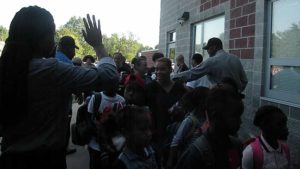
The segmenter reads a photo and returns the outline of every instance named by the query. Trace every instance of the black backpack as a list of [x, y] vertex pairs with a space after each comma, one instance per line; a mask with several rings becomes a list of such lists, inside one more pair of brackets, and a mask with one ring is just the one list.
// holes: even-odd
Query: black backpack
[[[75, 123], [71, 125], [71, 129], [72, 139], [73, 144], [83, 146], [89, 143], [89, 142], [92, 137], [92, 136], [96, 135], [96, 128], [92, 121], [91, 116], [91, 115], [87, 110], [88, 104], [85, 104], [80, 107], [79, 108], [77, 114], [76, 121]], [[100, 93], [94, 93], [95, 99], [94, 106], [93, 108], [95, 113], [96, 110], [97, 112], [100, 105], [102, 97]]]
[[188, 157], [189, 158], [190, 149], [197, 149], [199, 153], [200, 153], [202, 157], [205, 157], [205, 164], [202, 164], [202, 167], [206, 169], [214, 168], [216, 166], [214, 165], [215, 161], [214, 156], [211, 148], [207, 138], [203, 135], [198, 138], [190, 145], [189, 146], [180, 157], [180, 158], [176, 165], [175, 169], [185, 169], [185, 161]]

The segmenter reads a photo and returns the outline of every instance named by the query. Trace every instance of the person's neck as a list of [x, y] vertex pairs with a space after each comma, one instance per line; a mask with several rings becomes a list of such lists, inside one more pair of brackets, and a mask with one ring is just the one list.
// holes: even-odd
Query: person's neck
[[141, 157], [145, 157], [144, 147], [139, 147], [131, 144], [127, 144], [127, 146], [126, 147], [132, 152], [136, 154]]
[[275, 138], [271, 136], [266, 134], [263, 132], [262, 134], [267, 143], [274, 149], [277, 149], [279, 147], [278, 142], [279, 141]]
[[220, 130], [217, 130], [214, 126], [210, 126], [210, 127], [207, 131], [209, 135], [210, 135], [214, 142], [218, 143], [219, 144], [224, 144], [224, 143], [226, 144], [227, 143], [229, 139], [229, 135], [224, 132]]
[[107, 91], [103, 91], [103, 93], [107, 96], [111, 97], [115, 97], [116, 95], [116, 93], [109, 92]]
[[139, 72], [140, 71], [134, 70], [134, 71], [134, 75], [142, 77], [144, 75]]
[[173, 81], [170, 79], [167, 79], [165, 80], [156, 81], [163, 87], [167, 87], [173, 84]]

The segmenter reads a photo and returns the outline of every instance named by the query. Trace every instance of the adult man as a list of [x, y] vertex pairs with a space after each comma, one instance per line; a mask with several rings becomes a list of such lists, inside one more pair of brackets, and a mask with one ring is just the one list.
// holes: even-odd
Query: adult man
[[56, 58], [60, 61], [64, 62], [65, 63], [71, 64], [73, 65], [72, 59], [74, 58], [75, 54], [75, 49], [80, 49], [76, 46], [75, 41], [71, 36], [63, 36], [60, 40], [59, 42], [57, 51], [55, 57]]
[[87, 43], [93, 47], [100, 61], [96, 68], [92, 69], [88, 69], [59, 62], [57, 59], [53, 58], [54, 52], [54, 45], [55, 25], [52, 15], [46, 10], [37, 6], [29, 6], [21, 9], [14, 17], [11, 23], [9, 36], [6, 42], [0, 61], [0, 122], [3, 127], [3, 138], [1, 148], [2, 153], [0, 157], [0, 169], [44, 168], [42, 169], [66, 169], [65, 145], [68, 126], [69, 97], [71, 93], [81, 92], [89, 90], [104, 89], [108, 88], [110, 85], [118, 82], [118, 77], [115, 65], [113, 61], [107, 54], [102, 42], [102, 36], [100, 26], [100, 21], [96, 22], [95, 17], [91, 20], [90, 16], [84, 19], [85, 29], [83, 36]]
[[209, 80], [213, 85], [221, 82], [225, 78], [232, 78], [237, 85], [240, 92], [244, 90], [248, 82], [246, 74], [240, 61], [236, 56], [226, 53], [223, 49], [222, 41], [217, 38], [210, 38], [206, 46], [202, 48], [207, 51], [210, 57], [200, 65], [189, 70], [178, 74], [171, 77], [174, 79], [180, 79], [184, 81], [191, 81], [204, 76], [207, 75]]
[[[71, 36], [63, 36], [60, 40], [58, 46], [55, 57], [58, 60], [67, 64], [69, 64], [73, 65], [72, 59], [74, 58], [75, 54], [75, 49], [80, 49], [76, 46], [75, 41]], [[67, 133], [66, 148], [66, 152], [67, 154], [71, 154], [76, 152], [76, 148], [69, 148], [69, 141], [70, 133], [70, 129], [69, 127]], [[69, 115], [69, 120], [68, 118], [69, 126], [71, 121], [72, 115], [72, 96], [70, 93], [69, 111], [68, 109]], [[81, 94], [77, 94], [76, 97], [78, 96], [79, 100], [80, 99], [83, 97], [79, 95]]]
[[182, 55], [178, 55], [176, 58], [176, 63], [178, 68], [176, 72], [177, 74], [185, 71], [189, 69], [188, 68], [184, 61], [184, 56]]
[[[193, 89], [197, 87], [201, 86], [209, 88], [211, 85], [211, 84], [207, 78], [206, 74], [205, 76], [202, 77], [193, 81], [187, 82], [186, 85], [188, 89]], [[203, 60], [203, 56], [201, 54], [197, 53], [195, 53], [194, 55], [193, 53], [191, 60], [192, 58], [192, 67], [195, 67], [201, 64]]]

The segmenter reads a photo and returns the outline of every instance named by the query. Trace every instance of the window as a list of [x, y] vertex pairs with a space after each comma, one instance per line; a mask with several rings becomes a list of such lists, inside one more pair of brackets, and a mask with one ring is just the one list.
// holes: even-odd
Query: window
[[220, 16], [219, 16], [212, 19], [206, 20], [197, 24], [193, 25], [193, 49], [193, 53], [199, 53], [203, 55], [205, 60], [207, 57], [208, 59], [208, 55], [207, 52], [202, 49], [210, 38], [215, 37], [216, 37], [220, 38], [223, 42], [224, 38], [225, 23], [225, 19], [224, 15]]
[[167, 39], [167, 56], [173, 63], [175, 59], [175, 48], [176, 36], [176, 32], [174, 31], [170, 31], [172, 32], [167, 33], [168, 38]]
[[299, 104], [300, 102], [300, 47], [300, 15], [295, 14], [300, 8], [300, 0], [272, 0], [269, 4], [269, 15], [268, 38], [267, 50], [266, 87], [266, 96], [272, 98]]

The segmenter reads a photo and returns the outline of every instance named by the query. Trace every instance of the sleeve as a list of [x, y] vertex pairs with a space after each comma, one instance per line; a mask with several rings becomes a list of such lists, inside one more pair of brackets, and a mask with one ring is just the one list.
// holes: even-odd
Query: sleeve
[[187, 86], [193, 88], [195, 88], [195, 81], [189, 81], [191, 82], [187, 82], [186, 85]]
[[253, 153], [252, 149], [250, 145], [249, 145], [244, 149], [243, 153], [242, 162], [242, 169], [253, 169]]
[[182, 169], [203, 169], [205, 168], [203, 164], [206, 163], [203, 160], [203, 159], [200, 152], [193, 146], [190, 146], [186, 155], [185, 159], [182, 163]]
[[92, 95], [92, 96], [88, 104], [88, 108], [87, 109], [89, 113], [93, 114], [94, 112], [94, 105], [95, 99], [95, 95]]
[[212, 63], [212, 59], [210, 58], [206, 60], [206, 61], [199, 65], [191, 69], [172, 76], [172, 79], [177, 80], [181, 80], [185, 82], [187, 82], [192, 81], [204, 76], [205, 75], [210, 72], [210, 66]]
[[244, 91], [248, 82], [247, 76], [243, 67], [241, 63], [239, 64], [241, 64], [240, 73], [241, 88], [241, 91]]
[[112, 165], [112, 169], [127, 169], [125, 165], [121, 160], [118, 159], [114, 161]]
[[189, 118], [187, 118], [183, 120], [172, 140], [171, 147], [173, 147], [177, 146], [182, 143], [183, 140], [185, 136], [191, 129], [192, 124], [192, 120]]
[[96, 68], [87, 69], [83, 67], [80, 67], [66, 64], [61, 62], [57, 62], [53, 72], [54, 76], [52, 80], [54, 81], [57, 87], [68, 91], [72, 93], [84, 91], [96, 90], [101, 89], [103, 90], [109, 87], [113, 83], [118, 83], [119, 78], [114, 61], [109, 57], [103, 57], [99, 62]]

